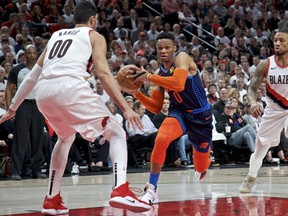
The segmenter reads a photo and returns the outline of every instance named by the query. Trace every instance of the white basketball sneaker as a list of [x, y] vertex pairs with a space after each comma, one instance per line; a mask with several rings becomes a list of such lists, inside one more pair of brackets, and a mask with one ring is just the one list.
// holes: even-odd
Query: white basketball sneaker
[[197, 180], [199, 181], [205, 178], [206, 175], [208, 170], [204, 171], [205, 172], [199, 173], [199, 172], [195, 170], [194, 173]]
[[127, 183], [123, 184], [116, 188], [114, 188], [111, 194], [111, 198], [109, 202], [110, 206], [114, 208], [119, 208], [126, 209], [130, 211], [138, 213], [143, 212], [149, 211], [151, 208], [152, 207], [145, 202], [137, 198], [134, 193], [130, 190], [128, 181]]
[[256, 182], [256, 176], [255, 178], [250, 176], [249, 174], [248, 174], [243, 182], [240, 187], [239, 190], [240, 193], [251, 193], [253, 185], [254, 186]]
[[141, 198], [140, 196], [140, 200], [150, 205], [157, 204], [159, 202], [158, 195], [155, 189], [154, 185], [153, 185], [149, 183], [147, 183], [145, 189], [144, 188], [145, 193]]

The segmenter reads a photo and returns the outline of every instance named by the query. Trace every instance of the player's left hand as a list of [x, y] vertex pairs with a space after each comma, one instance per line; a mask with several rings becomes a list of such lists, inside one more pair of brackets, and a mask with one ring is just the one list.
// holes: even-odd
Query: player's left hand
[[16, 112], [12, 110], [9, 108], [7, 112], [1, 116], [0, 120], [0, 124], [1, 124], [6, 121], [10, 119], [15, 116]]

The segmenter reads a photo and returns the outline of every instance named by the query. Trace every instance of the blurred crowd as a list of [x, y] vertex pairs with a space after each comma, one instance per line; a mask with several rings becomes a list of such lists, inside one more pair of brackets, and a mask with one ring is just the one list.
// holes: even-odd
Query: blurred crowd
[[[255, 136], [262, 117], [255, 119], [250, 113], [250, 105], [247, 96], [247, 88], [259, 63], [273, 54], [273, 37], [278, 28], [288, 17], [288, 2], [277, 0], [166, 0], [161, 1], [149, 0], [122, 0], [91, 0], [97, 8], [98, 18], [96, 30], [105, 37], [107, 44], [107, 60], [111, 71], [115, 76], [121, 67], [128, 64], [142, 66], [151, 73], [157, 73], [159, 66], [155, 49], [156, 38], [160, 32], [172, 32], [175, 37], [175, 44], [179, 52], [187, 52], [194, 60], [200, 72], [203, 84], [207, 92], [207, 99], [214, 108], [214, 134], [212, 155], [216, 161], [227, 163], [234, 162], [248, 162], [249, 157], [255, 148]], [[0, 5], [0, 110], [1, 115], [7, 110], [5, 96], [7, 80], [12, 69], [26, 62], [29, 57], [26, 47], [30, 45], [36, 47], [38, 55], [42, 52], [50, 37], [54, 32], [60, 29], [74, 27], [73, 16], [73, 9], [79, 0], [1, 0]], [[131, 95], [123, 93], [127, 102], [138, 112], [145, 126], [143, 130], [135, 132], [126, 127], [121, 112], [106, 93], [101, 82], [94, 77], [94, 69], [92, 64], [88, 69], [91, 75], [87, 80], [104, 101], [109, 109], [123, 126], [127, 133], [130, 148], [136, 153], [145, 147], [151, 150], [157, 129], [167, 114], [169, 107], [169, 97], [164, 100], [163, 107], [160, 114], [155, 115], [147, 111], [144, 106]], [[100, 137], [93, 144], [77, 136], [71, 149], [67, 169], [68, 173], [79, 174], [80, 171], [110, 171], [109, 154], [109, 143]], [[166, 165], [179, 166], [189, 166], [191, 162], [191, 147], [185, 135], [173, 143], [167, 152], [169, 156]], [[0, 127], [0, 146], [1, 156], [8, 163], [7, 157], [18, 157], [9, 150], [15, 139], [13, 131], [13, 120]], [[49, 165], [53, 144], [57, 136], [47, 121], [44, 128], [43, 142], [38, 144], [43, 150], [42, 168]], [[281, 163], [287, 163], [288, 155], [288, 142], [286, 137], [281, 135], [281, 145], [268, 152], [265, 161], [270, 164], [276, 164], [273, 158], [278, 157]], [[27, 148], [21, 171], [21, 176], [31, 176], [31, 150], [27, 134]], [[266, 93], [264, 81], [257, 92], [258, 103], [265, 107]], [[140, 90], [150, 96], [154, 86], [146, 81]], [[241, 130], [242, 135], [249, 133], [251, 137], [237, 141], [232, 134]], [[149, 156], [145, 155], [144, 160], [149, 161]], [[219, 139], [216, 134], [224, 135]], [[13, 175], [7, 171], [6, 175]], [[42, 178], [46, 176], [35, 175]], [[143, 153], [138, 155], [143, 158]]]

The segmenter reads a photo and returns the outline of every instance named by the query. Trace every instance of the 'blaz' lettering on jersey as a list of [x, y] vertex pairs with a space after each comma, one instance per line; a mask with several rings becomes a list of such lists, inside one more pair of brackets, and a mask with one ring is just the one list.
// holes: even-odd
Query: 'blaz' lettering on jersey
[[275, 76], [269, 76], [269, 80], [271, 84], [288, 84], [288, 75], [277, 75], [279, 76], [273, 75]]

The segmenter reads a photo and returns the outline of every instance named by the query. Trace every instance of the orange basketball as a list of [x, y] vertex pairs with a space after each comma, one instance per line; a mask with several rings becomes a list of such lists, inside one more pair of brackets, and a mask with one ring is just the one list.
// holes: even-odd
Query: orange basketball
[[118, 71], [117, 76], [117, 82], [119, 86], [120, 86], [122, 90], [129, 93], [131, 90], [135, 90], [140, 88], [143, 84], [143, 82], [142, 81], [138, 81], [134, 83], [132, 82], [136, 79], [132, 78], [127, 78], [127, 76], [133, 74], [133, 73], [136, 74], [136, 73], [132, 68], [131, 70], [131, 65], [125, 65]]

